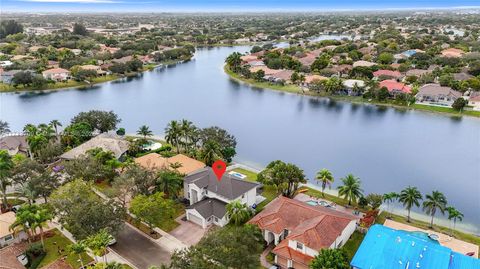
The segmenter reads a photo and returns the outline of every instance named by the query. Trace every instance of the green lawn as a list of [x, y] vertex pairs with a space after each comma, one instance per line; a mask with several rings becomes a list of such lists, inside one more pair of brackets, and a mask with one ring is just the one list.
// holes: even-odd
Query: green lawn
[[257, 173], [241, 168], [237, 168], [232, 170], [233, 171], [243, 174], [247, 176], [246, 180], [253, 182], [256, 182], [257, 180]]
[[[62, 257], [67, 257], [66, 260], [73, 268], [79, 268], [81, 265], [78, 255], [74, 254], [70, 254], [67, 247], [73, 243], [69, 239], [62, 235], [62, 233], [56, 229], [53, 231], [55, 235], [51, 237], [45, 238], [46, 255], [37, 268], [40, 268], [49, 264]], [[84, 265], [94, 260], [86, 254], [82, 254], [82, 258]]]
[[[413, 219], [411, 219], [411, 223], [407, 222], [406, 218], [407, 217], [388, 213], [388, 215], [391, 215], [391, 220], [409, 225], [422, 229], [431, 230], [428, 222], [421, 221]], [[454, 231], [453, 236], [458, 239], [480, 246], [480, 238], [472, 234], [465, 233], [460, 231]], [[433, 230], [442, 233], [450, 235], [452, 229], [437, 225], [434, 224]], [[376, 223], [381, 224], [385, 222], [387, 216], [387, 212], [383, 212], [376, 218]]]
[[[257, 206], [256, 211], [257, 213], [261, 211], [265, 206], [278, 196], [278, 194], [277, 190], [275, 186], [272, 186], [264, 185], [263, 190], [262, 197], [263, 195], [266, 199]], [[232, 171], [234, 171], [243, 174], [247, 176], [246, 180], [254, 182], [257, 182], [257, 173], [245, 169], [239, 168], [237, 168]]]
[[480, 117], [480, 111], [465, 110], [461, 112], [454, 109], [450, 107], [445, 107], [433, 106], [418, 104], [412, 104], [410, 107], [421, 110], [435, 112], [447, 113], [460, 116], [462, 115], [466, 115]]
[[356, 252], [363, 240], [365, 236], [365, 234], [363, 234], [357, 231], [355, 231], [350, 238], [342, 248], [347, 254], [349, 261], [351, 261]]
[[160, 225], [157, 227], [166, 232], [170, 232], [171, 231], [180, 225], [179, 223], [174, 220], [183, 214], [184, 214], [185, 210], [185, 208], [183, 204], [179, 203], [175, 203], [175, 214], [173, 218], [168, 220], [164, 222]]
[[25, 203], [25, 201], [21, 199], [17, 198], [7, 198], [7, 203], [12, 206], [21, 205]]
[[[308, 191], [304, 192], [306, 194], [313, 197], [325, 199], [335, 203], [342, 206], [348, 206], [348, 201], [347, 201], [340, 197], [325, 193], [323, 197], [322, 192], [308, 187], [301, 187], [299, 190], [299, 191], [306, 190]], [[349, 207], [355, 207], [359, 206], [355, 203], [351, 203], [353, 204]]]

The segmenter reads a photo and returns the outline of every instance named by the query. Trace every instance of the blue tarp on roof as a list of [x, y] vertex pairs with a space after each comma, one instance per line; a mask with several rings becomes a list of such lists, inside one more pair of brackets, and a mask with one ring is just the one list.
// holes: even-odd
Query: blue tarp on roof
[[456, 252], [452, 252], [451, 263], [449, 269], [480, 269], [480, 260], [476, 258], [467, 256]]
[[[459, 254], [455, 255], [449, 248], [442, 246], [436, 241], [429, 238], [427, 234], [420, 232], [408, 232], [400, 230], [396, 230], [382, 225], [374, 225], [369, 230], [353, 259], [350, 265], [354, 268], [363, 269], [478, 269], [478, 260], [470, 257], [473, 261], [458, 256], [466, 256]], [[457, 266], [452, 268], [451, 264]]]

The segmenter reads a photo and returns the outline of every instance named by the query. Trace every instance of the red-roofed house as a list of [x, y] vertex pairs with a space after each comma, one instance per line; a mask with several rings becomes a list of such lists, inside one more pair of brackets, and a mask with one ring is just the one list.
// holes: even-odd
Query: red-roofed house
[[303, 66], [305, 66], [310, 67], [316, 59], [317, 56], [315, 54], [311, 53], [306, 53], [308, 54], [303, 57], [298, 59]]
[[387, 70], [378, 70], [374, 72], [373, 73], [374, 77], [378, 78], [381, 77], [387, 77], [392, 78], [399, 79], [403, 76], [402, 75], [401, 73], [397, 71]]
[[312, 206], [300, 201], [295, 200], [280, 196], [275, 199], [263, 209], [264, 210], [251, 219], [248, 223], [257, 225], [262, 231], [264, 239], [269, 243], [276, 245], [272, 252], [275, 256], [275, 263], [282, 268], [308, 269], [311, 261], [318, 254], [320, 249], [331, 248], [337, 248], [343, 246], [350, 237], [356, 228], [356, 220], [354, 217], [338, 211], [319, 206]]
[[387, 88], [390, 94], [394, 95], [399, 93], [403, 93], [406, 94], [411, 93], [411, 87], [408, 86], [403, 83], [399, 82], [398, 82], [395, 80], [384, 80], [380, 82], [379, 85], [380, 88], [385, 87]]
[[450, 57], [457, 58], [461, 57], [466, 53], [463, 50], [455, 48], [449, 48], [447, 49], [446, 49], [441, 52], [442, 56], [446, 57]]

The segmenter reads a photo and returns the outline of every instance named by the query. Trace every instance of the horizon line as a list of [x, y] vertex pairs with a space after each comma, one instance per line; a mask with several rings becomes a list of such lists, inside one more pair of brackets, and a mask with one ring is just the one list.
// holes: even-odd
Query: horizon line
[[2, 11], [3, 14], [8, 13], [16, 13], [20, 14], [31, 13], [52, 14], [69, 12], [70, 13], [83, 13], [87, 14], [92, 13], [130, 13], [128, 14], [137, 13], [143, 14], [162, 13], [186, 13], [190, 14], [199, 13], [219, 13], [223, 12], [234, 13], [315, 13], [340, 12], [366, 12], [371, 11], [375, 12], [384, 11], [448, 11], [452, 12], [460, 10], [473, 9], [472, 11], [480, 11], [480, 5], [478, 6], [459, 6], [437, 7], [401, 7], [379, 8], [342, 8], [320, 9], [320, 6], [316, 9], [303, 9], [293, 10], [288, 8], [270, 9], [261, 10], [257, 9], [253, 10], [247, 9], [243, 10], [233, 9], [213, 9], [209, 10], [205, 9], [201, 10], [176, 9], [172, 9], [161, 11], [160, 10], [154, 11], [123, 11], [119, 10], [117, 11], [93, 10], [84, 11], [80, 10], [48, 11], [27, 11], [5, 10]]

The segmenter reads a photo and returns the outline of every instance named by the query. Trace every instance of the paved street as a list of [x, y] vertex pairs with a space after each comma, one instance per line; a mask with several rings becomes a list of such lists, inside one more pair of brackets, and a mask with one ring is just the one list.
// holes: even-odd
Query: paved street
[[139, 269], [146, 269], [151, 266], [155, 265], [158, 266], [162, 264], [169, 264], [170, 260], [170, 253], [165, 249], [164, 249], [156, 243], [151, 240], [145, 235], [126, 224], [125, 227], [116, 237], [117, 243], [111, 247], [116, 252], [134, 265]]

